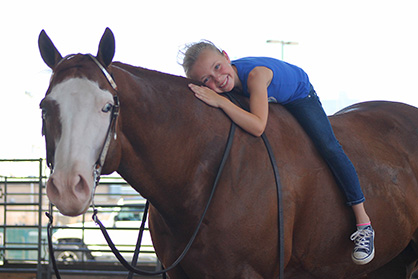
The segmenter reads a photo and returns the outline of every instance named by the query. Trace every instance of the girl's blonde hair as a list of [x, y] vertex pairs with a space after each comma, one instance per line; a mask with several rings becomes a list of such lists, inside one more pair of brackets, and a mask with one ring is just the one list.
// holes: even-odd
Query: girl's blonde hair
[[188, 44], [183, 48], [184, 49], [179, 51], [179, 53], [183, 58], [181, 64], [187, 77], [190, 78], [190, 72], [202, 51], [208, 49], [215, 51], [221, 54], [222, 56], [222, 50], [221, 50], [211, 42], [207, 40], [201, 40], [201, 41], [189, 44]]

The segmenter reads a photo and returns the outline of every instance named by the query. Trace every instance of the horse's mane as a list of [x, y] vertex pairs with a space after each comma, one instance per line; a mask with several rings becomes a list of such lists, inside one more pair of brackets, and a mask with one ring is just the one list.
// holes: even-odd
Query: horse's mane
[[[186, 92], [188, 96], [193, 96], [191, 99], [193, 103], [194, 102], [200, 112], [212, 110], [212, 114], [214, 108], [206, 109], [210, 107], [201, 101], [194, 97], [191, 89], [189, 89], [188, 84], [191, 83], [202, 85], [199, 81], [197, 81], [181, 76], [174, 75], [166, 73], [137, 66], [134, 66], [120, 62], [112, 62], [111, 67], [128, 73], [132, 75], [137, 79], [141, 79], [141, 83], [145, 83], [159, 89], [161, 94], [176, 94], [177, 98], [180, 94], [183, 101], [185, 96], [182, 92]], [[244, 106], [248, 107], [248, 98], [244, 96], [235, 89], [230, 93], [233, 95], [234, 102], [237, 103], [236, 100], [239, 100], [239, 103], [245, 104]], [[219, 108], [214, 110], [219, 111]]]
[[166, 73], [137, 66], [133, 66], [125, 63], [119, 62], [112, 62], [111, 66], [121, 69], [130, 73], [135, 76], [140, 78], [147, 79], [160, 82], [174, 84], [178, 84], [182, 86], [186, 85], [191, 82], [196, 82], [182, 76], [179, 76]]

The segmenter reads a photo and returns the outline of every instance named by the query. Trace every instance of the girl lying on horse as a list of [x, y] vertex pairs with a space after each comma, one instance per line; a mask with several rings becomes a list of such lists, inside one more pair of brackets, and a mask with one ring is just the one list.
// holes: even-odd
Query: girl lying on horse
[[[317, 149], [329, 166], [346, 197], [348, 205], [352, 207], [356, 220], [358, 230], [350, 236], [355, 245], [352, 255], [352, 260], [357, 264], [368, 264], [374, 257], [374, 231], [371, 225], [370, 219], [365, 210], [364, 205], [365, 198], [363, 194], [355, 168], [337, 140], [327, 116], [313, 87], [310, 82], [307, 74], [300, 68], [280, 60], [266, 57], [247, 57], [231, 61], [226, 52], [222, 51], [209, 41], [202, 41], [190, 45], [184, 53], [183, 67], [187, 77], [203, 82], [204, 86], [189, 85], [195, 96], [209, 105], [223, 110], [236, 124], [249, 133], [255, 136], [260, 136], [264, 131], [267, 123], [269, 102], [280, 103], [294, 116], [313, 142]], [[249, 98], [250, 112], [244, 110], [219, 94], [228, 92], [235, 88]]]

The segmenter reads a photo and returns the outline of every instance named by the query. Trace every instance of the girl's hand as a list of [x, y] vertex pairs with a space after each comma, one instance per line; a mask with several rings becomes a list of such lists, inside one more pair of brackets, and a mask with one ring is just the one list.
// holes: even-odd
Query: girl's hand
[[236, 124], [249, 133], [255, 136], [261, 136], [265, 129], [267, 123], [268, 113], [268, 88], [273, 76], [273, 72], [269, 69], [265, 67], [255, 67], [250, 73], [248, 77], [247, 84], [250, 95], [250, 112], [246, 111], [232, 103], [229, 99], [225, 98], [206, 86], [200, 86], [192, 84], [188, 85], [195, 94], [195, 96], [210, 106], [216, 107], [222, 109]]
[[189, 88], [193, 91], [196, 97], [204, 102], [209, 105], [217, 108], [220, 107], [220, 104], [225, 98], [221, 96], [217, 93], [211, 89], [205, 86], [200, 86], [193, 84], [189, 84]]

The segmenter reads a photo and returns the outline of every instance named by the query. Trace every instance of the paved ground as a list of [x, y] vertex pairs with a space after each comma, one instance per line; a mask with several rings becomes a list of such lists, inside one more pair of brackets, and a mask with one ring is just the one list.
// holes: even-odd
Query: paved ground
[[[78, 275], [61, 275], [61, 279], [126, 279], [127, 275], [122, 276], [118, 276], [112, 275], [113, 276], [93, 275], [88, 276]], [[34, 272], [33, 274], [29, 273], [19, 273], [21, 274], [15, 273], [0, 273], [0, 278], [3, 279], [36, 279], [36, 275]], [[163, 277], [157, 276], [148, 277], [140, 276], [135, 276], [132, 278], [139, 279], [159, 279]], [[52, 279], [53, 279], [57, 278], [54, 276], [52, 276]]]

